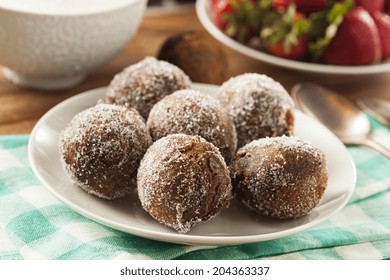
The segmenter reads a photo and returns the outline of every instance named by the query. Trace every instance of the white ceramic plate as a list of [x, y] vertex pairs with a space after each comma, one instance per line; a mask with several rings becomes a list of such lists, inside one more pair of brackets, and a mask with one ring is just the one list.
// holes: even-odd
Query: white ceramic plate
[[201, 23], [210, 34], [222, 43], [236, 51], [252, 58], [274, 65], [286, 68], [313, 73], [330, 74], [362, 75], [367, 74], [376, 74], [388, 72], [390, 71], [390, 63], [389, 61], [377, 64], [362, 66], [341, 66], [310, 63], [291, 60], [278, 57], [256, 50], [238, 42], [224, 34], [223, 32], [214, 25], [212, 12], [210, 5], [211, 0], [197, 0], [196, 5], [196, 12]]
[[[328, 161], [329, 175], [329, 184], [322, 200], [317, 208], [308, 216], [298, 219], [285, 221], [263, 218], [247, 210], [234, 200], [229, 208], [213, 219], [197, 226], [186, 234], [179, 234], [160, 224], [152, 218], [142, 208], [136, 194], [124, 199], [112, 202], [107, 201], [88, 194], [79, 188], [72, 184], [61, 165], [57, 144], [60, 132], [77, 113], [96, 104], [97, 100], [105, 95], [106, 88], [98, 88], [72, 97], [59, 104], [46, 113], [38, 122], [32, 132], [29, 143], [29, 156], [32, 167], [35, 173], [45, 186], [60, 200], [75, 211], [89, 218], [107, 226], [142, 237], [174, 243], [212, 245], [248, 243], [274, 239], [297, 233], [310, 228], [326, 220], [343, 208], [349, 199], [355, 187], [356, 173], [354, 163], [344, 145], [327, 129], [316, 121], [296, 111], [296, 135], [310, 141], [325, 153]], [[194, 84], [194, 88], [212, 95], [216, 93], [217, 86], [201, 84]]]

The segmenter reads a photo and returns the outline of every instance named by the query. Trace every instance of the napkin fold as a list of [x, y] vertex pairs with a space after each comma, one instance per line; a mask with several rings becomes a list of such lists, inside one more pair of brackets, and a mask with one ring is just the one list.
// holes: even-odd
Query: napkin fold
[[[154, 241], [118, 231], [90, 220], [72, 210], [58, 200], [41, 184], [32, 171], [27, 154], [28, 135], [12, 135], [8, 136], [0, 136], [0, 259], [70, 259], [74, 260], [89, 259], [317, 259], [390, 259], [390, 160], [366, 147], [358, 146], [348, 147], [357, 167], [357, 186], [347, 206], [327, 221], [309, 230], [290, 236], [278, 239], [250, 244], [231, 246], [187, 246]], [[390, 143], [390, 130], [371, 118], [375, 136]]]

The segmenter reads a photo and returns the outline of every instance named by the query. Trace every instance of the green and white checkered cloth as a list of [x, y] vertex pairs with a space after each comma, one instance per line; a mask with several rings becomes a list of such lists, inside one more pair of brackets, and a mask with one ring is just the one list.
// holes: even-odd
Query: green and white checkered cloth
[[[178, 245], [149, 240], [115, 230], [92, 221], [73, 211], [56, 199], [36, 178], [30, 166], [27, 155], [28, 135], [0, 136], [0, 259], [184, 259], [361, 259], [390, 259], [390, 160], [365, 147], [349, 147], [357, 168], [357, 187], [348, 205], [329, 220], [307, 231], [280, 239], [250, 244], [235, 246], [207, 247]], [[376, 137], [390, 144], [390, 130], [371, 119]]]

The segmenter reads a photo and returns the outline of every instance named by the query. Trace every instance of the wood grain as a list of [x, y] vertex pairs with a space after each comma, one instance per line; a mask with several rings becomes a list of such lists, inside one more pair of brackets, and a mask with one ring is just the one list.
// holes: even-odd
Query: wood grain
[[[140, 60], [149, 55], [155, 56], [163, 43], [169, 36], [191, 30], [200, 30], [207, 34], [197, 19], [194, 9], [188, 9], [184, 11], [159, 15], [146, 15], [137, 34], [129, 43], [113, 60], [91, 73], [85, 81], [74, 88], [68, 90], [49, 92], [32, 90], [16, 86], [7, 81], [0, 72], [0, 134], [28, 134], [42, 115], [52, 107], [67, 98], [87, 90], [108, 85], [114, 75], [125, 67]], [[229, 64], [228, 75], [233, 76], [247, 72], [256, 72], [265, 74], [280, 82], [289, 92], [295, 83], [304, 81], [315, 82], [327, 86], [353, 100], [360, 97], [372, 96], [385, 98], [390, 100], [390, 74], [362, 76], [333, 76], [303, 73], [268, 65], [244, 56], [234, 51], [222, 46], [224, 52], [228, 59]]]

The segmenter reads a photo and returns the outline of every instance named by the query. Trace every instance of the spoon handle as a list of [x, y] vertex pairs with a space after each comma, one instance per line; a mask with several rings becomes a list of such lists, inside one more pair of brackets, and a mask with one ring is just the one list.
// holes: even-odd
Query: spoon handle
[[375, 150], [388, 158], [390, 158], [390, 150], [386, 147], [373, 140], [369, 138], [366, 138], [363, 144]]

